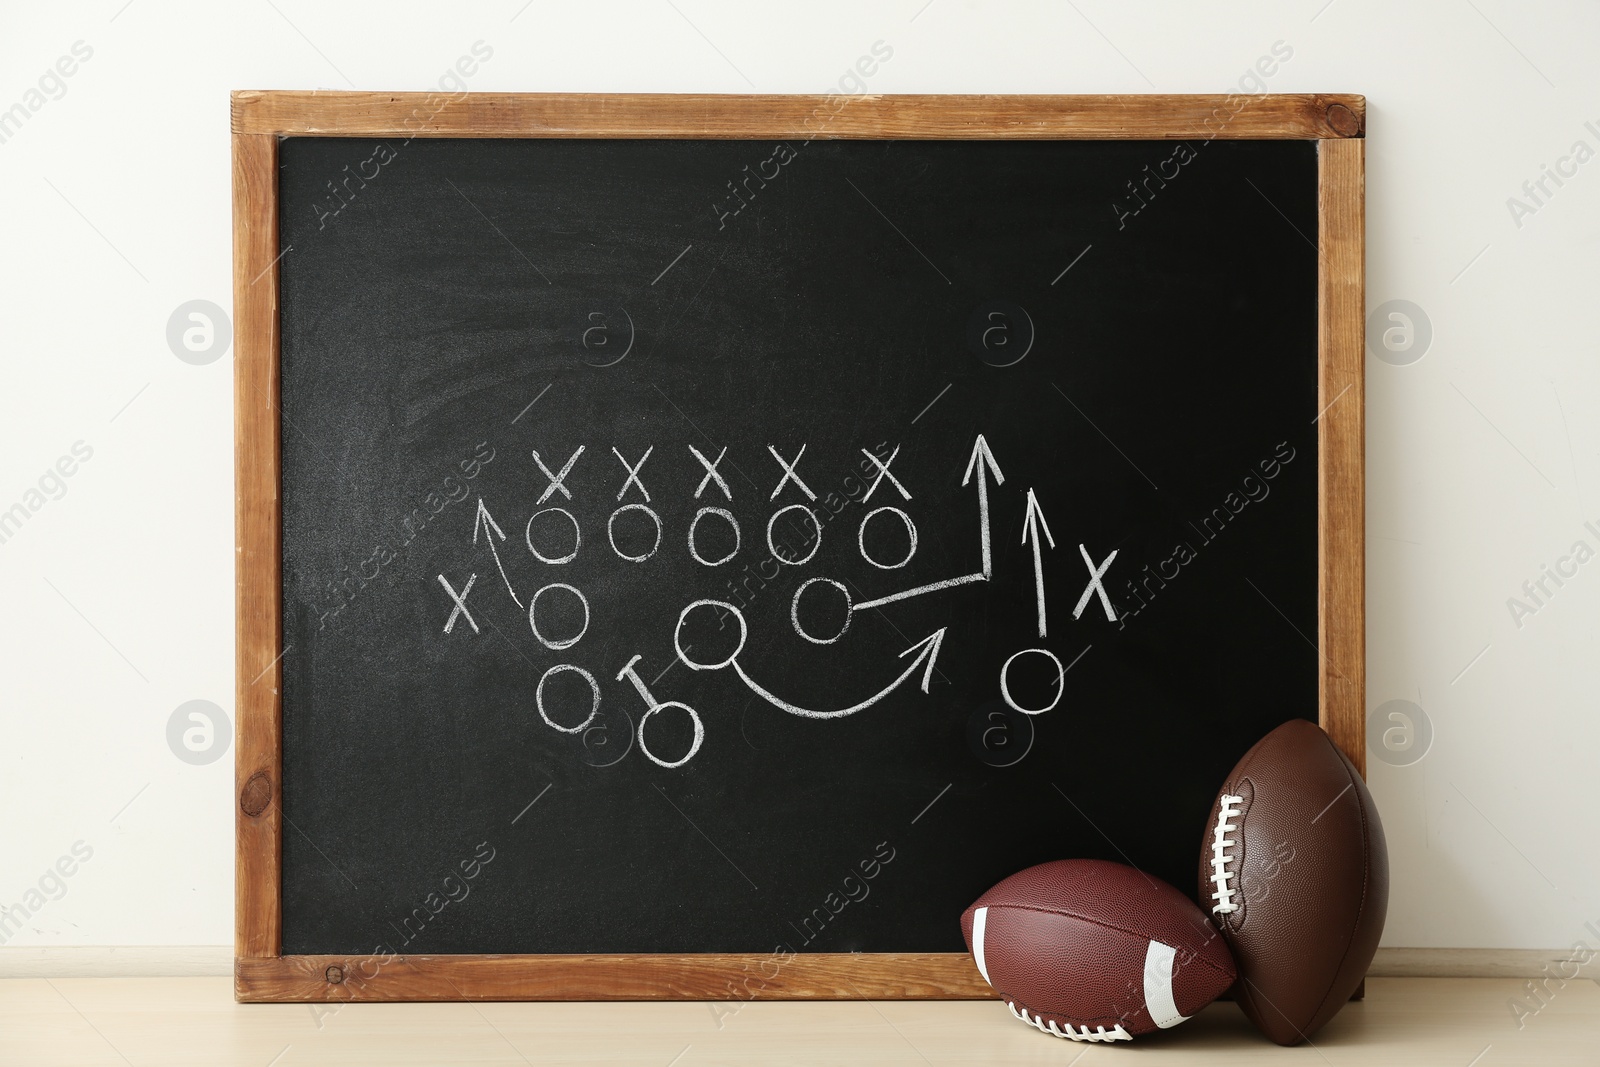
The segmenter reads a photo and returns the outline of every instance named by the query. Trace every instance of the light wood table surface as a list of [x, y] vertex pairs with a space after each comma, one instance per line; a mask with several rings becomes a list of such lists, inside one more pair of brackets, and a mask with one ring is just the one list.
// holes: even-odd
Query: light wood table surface
[[1256, 1035], [1232, 1003], [1217, 1004], [1170, 1032], [1113, 1046], [1079, 1045], [1043, 1035], [1013, 1019], [999, 1002], [704, 1003], [236, 1005], [227, 978], [0, 979], [0, 1063], [8, 1067], [202, 1065], [209, 1067], [299, 1067], [314, 1064], [446, 1065], [605, 1064], [682, 1067], [711, 1064], [884, 1065], [1029, 1064], [1086, 1067], [1110, 1065], [1414, 1065], [1470, 1067], [1600, 1065], [1600, 985], [1586, 978], [1569, 982], [1519, 1029], [1507, 1002], [1525, 991], [1523, 979], [1370, 978], [1366, 1001], [1351, 1004], [1307, 1047], [1280, 1049]]

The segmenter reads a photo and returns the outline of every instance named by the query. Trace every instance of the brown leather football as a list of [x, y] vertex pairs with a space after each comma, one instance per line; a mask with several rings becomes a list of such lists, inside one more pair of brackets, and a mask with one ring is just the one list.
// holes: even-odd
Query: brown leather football
[[1234, 993], [1245, 1014], [1270, 1040], [1292, 1046], [1310, 1037], [1343, 1007], [1364, 977], [1379, 942], [1385, 919], [1388, 893], [1388, 862], [1384, 834], [1372, 797], [1358, 771], [1319, 726], [1297, 718], [1275, 729], [1247, 752], [1224, 782], [1208, 818], [1200, 858], [1200, 897], [1231, 948], [1240, 979]]
[[962, 932], [980, 972], [1017, 1018], [1049, 1034], [1078, 1041], [1101, 1042], [1130, 1040], [1134, 1036], [1176, 1025], [1206, 1006], [1234, 982], [1235, 967], [1218, 933], [1191, 901], [1175, 888], [1133, 868], [1099, 860], [1063, 860], [1038, 865], [1007, 878], [982, 895], [961, 917]]

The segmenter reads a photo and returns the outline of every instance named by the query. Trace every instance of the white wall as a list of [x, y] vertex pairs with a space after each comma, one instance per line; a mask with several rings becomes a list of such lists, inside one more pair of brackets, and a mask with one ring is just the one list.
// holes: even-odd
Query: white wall
[[17, 102], [79, 40], [94, 52], [0, 149], [0, 512], [17, 502], [80, 440], [93, 454], [0, 550], [0, 903], [16, 901], [77, 841], [93, 852], [12, 944], [218, 944], [231, 941], [232, 757], [192, 766], [168, 748], [168, 719], [184, 701], [210, 700], [232, 716], [233, 627], [230, 355], [204, 366], [179, 361], [165, 339], [169, 316], [190, 299], [230, 306], [230, 88], [426, 89], [480, 38], [494, 49], [473, 90], [823, 92], [878, 38], [895, 51], [870, 84], [874, 92], [1225, 92], [1280, 39], [1294, 54], [1268, 81], [1271, 91], [1350, 91], [1368, 95], [1368, 306], [1403, 298], [1423, 308], [1434, 333], [1426, 355], [1408, 366], [1368, 359], [1369, 704], [1404, 698], [1423, 708], [1435, 734], [1430, 752], [1408, 767], [1371, 760], [1395, 868], [1388, 945], [1552, 948], [1569, 944], [1600, 911], [1600, 811], [1594, 803], [1600, 734], [1592, 693], [1600, 686], [1600, 561], [1586, 565], [1518, 627], [1506, 602], [1579, 539], [1600, 550], [1600, 464], [1600, 361], [1594, 359], [1600, 238], [1600, 162], [1582, 168], [1530, 215], [1514, 220], [1506, 201], [1580, 139], [1600, 150], [1600, 11], [1588, 4], [1469, 0], [1399, 5], [1363, 0], [1161, 5], [809, 0], [780, 13], [728, 0], [341, 5], [322, 0], [247, 0], [231, 4], [101, 0], [94, 3], [10, 5], [0, 37], [0, 110]]

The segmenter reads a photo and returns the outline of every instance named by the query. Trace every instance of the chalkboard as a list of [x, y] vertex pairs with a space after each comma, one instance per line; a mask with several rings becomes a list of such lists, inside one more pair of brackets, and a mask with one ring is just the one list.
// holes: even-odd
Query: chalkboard
[[1315, 138], [921, 139], [312, 136], [277, 145], [281, 679], [281, 957], [715, 955], [788, 961], [812, 954], [959, 954], [959, 911], [1000, 877], [1047, 859], [1082, 856], [1129, 862], [1190, 891], [1195, 850], [1216, 785], [1249, 744], [1286, 719], [1324, 717], [1322, 426], [1333, 395], [1325, 395], [1321, 167]]

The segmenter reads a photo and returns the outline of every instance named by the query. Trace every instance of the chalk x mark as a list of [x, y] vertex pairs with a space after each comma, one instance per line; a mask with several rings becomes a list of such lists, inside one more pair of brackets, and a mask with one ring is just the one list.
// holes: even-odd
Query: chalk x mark
[[775, 500], [787, 482], [792, 480], [803, 493], [811, 500], [816, 500], [816, 495], [803, 481], [797, 474], [796, 469], [808, 446], [804, 443], [792, 462], [787, 461], [776, 451], [775, 447], [769, 444], [768, 449], [774, 458], [784, 470], [784, 474], [770, 495], [768, 500]]
[[437, 576], [439, 582], [451, 598], [455, 605], [444, 627], [443, 633], [451, 633], [457, 617], [464, 616], [476, 635], [481, 632], [466, 606], [466, 599], [476, 579], [476, 573], [470, 575], [465, 587], [458, 594], [442, 574]]
[[912, 500], [912, 495], [889, 469], [897, 456], [901, 446], [897, 444], [886, 462], [881, 460], [871, 452], [864, 448], [860, 450], [867, 459], [877, 467], [878, 472], [872, 484], [862, 499], [863, 504], [867, 502], [881, 482], [886, 477], [907, 501]]
[[1103, 585], [1103, 578], [1119, 551], [1115, 550], [1097, 567], [1084, 545], [1080, 543], [1080, 553], [1090, 573], [1090, 580], [1074, 609], [1074, 619], [1080, 618], [1088, 603], [1092, 594], [1097, 593], [1108, 621], [1116, 621], [1116, 614], [1108, 595]]
[[727, 447], [722, 448], [715, 461], [709, 461], [694, 445], [687, 445], [689, 450], [705, 469], [707, 473], [700, 482], [694, 494], [694, 499], [699, 499], [706, 488], [714, 481], [719, 488], [723, 491], [727, 500], [732, 501], [731, 487], [716, 469], [726, 455]]
[[544, 475], [549, 479], [549, 484], [535, 504], [542, 505], [554, 492], [560, 491], [569, 502], [572, 498], [572, 493], [563, 483], [565, 479], [587, 446], [580, 445], [557, 474], [552, 474], [536, 450], [531, 453], [536, 464]]
[[630, 485], [637, 485], [639, 491], [643, 496], [646, 503], [650, 502], [651, 498], [639, 477], [639, 472], [654, 450], [651, 444], [639, 460], [636, 466], [631, 466], [616, 447], [612, 447], [613, 453], [629, 474], [616, 498], [620, 502], [627, 491]]

